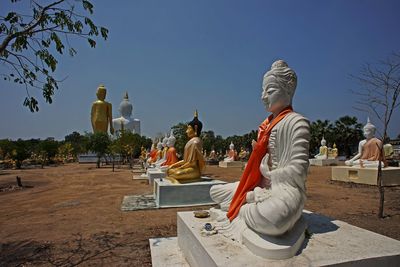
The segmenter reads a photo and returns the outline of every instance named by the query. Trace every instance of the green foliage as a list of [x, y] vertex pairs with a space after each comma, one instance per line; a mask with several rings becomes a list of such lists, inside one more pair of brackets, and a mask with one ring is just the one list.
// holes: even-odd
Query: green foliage
[[[94, 48], [96, 45], [95, 37], [98, 36], [106, 40], [108, 36], [108, 29], [96, 25], [86, 13], [93, 14], [93, 10], [94, 6], [87, 0], [77, 0], [73, 2], [62, 0], [54, 1], [50, 3], [46, 2], [40, 5], [38, 1], [26, 1], [16, 4], [14, 10], [0, 17], [0, 63], [10, 68], [10, 73], [2, 73], [3, 79], [25, 86], [27, 95], [24, 101], [23, 105], [29, 108], [32, 113], [39, 110], [38, 100], [31, 96], [28, 89], [32, 87], [40, 89], [44, 98], [47, 103], [51, 104], [53, 100], [54, 91], [58, 89], [58, 81], [53, 75], [57, 68], [58, 62], [54, 54], [62, 55], [67, 48], [69, 56], [74, 56], [78, 52], [71, 46], [68, 38], [75, 36], [80, 37], [87, 40], [90, 46]], [[16, 10], [31, 9], [31, 14], [23, 14]], [[74, 6], [80, 2], [82, 6]], [[10, 0], [14, 3], [18, 1]], [[25, 7], [21, 7], [22, 3]]]
[[88, 146], [90, 150], [96, 153], [98, 158], [97, 166], [99, 169], [100, 165], [100, 159], [105, 155], [108, 150], [108, 146], [112, 143], [111, 142], [109, 135], [106, 133], [100, 132], [96, 132], [98, 133], [93, 133], [88, 135], [89, 139]]
[[21, 168], [22, 164], [22, 162], [30, 157], [30, 153], [29, 148], [28, 141], [25, 141], [21, 139], [16, 140], [18, 141], [13, 142], [14, 145], [13, 150], [11, 154], [11, 158], [16, 161], [16, 168], [19, 169]]
[[44, 155], [44, 162], [48, 162], [53, 158], [54, 158], [58, 151], [59, 146], [59, 142], [56, 141], [52, 138], [48, 138], [40, 142], [39, 147], [40, 154]]
[[88, 148], [89, 137], [85, 135], [82, 135], [78, 132], [75, 131], [70, 134], [65, 136], [65, 142], [66, 142], [70, 143], [73, 149], [72, 154], [74, 157], [75, 158], [76, 158], [78, 154], [84, 153], [88, 151], [87, 146]]
[[177, 151], [178, 154], [182, 157], [183, 157], [184, 148], [186, 143], [187, 143], [188, 139], [187, 134], [186, 136], [187, 123], [180, 123], [172, 127], [173, 133], [176, 139], [175, 147]]
[[11, 156], [12, 152], [14, 148], [13, 142], [11, 140], [7, 139], [4, 139], [0, 140], [0, 159], [9, 159]]

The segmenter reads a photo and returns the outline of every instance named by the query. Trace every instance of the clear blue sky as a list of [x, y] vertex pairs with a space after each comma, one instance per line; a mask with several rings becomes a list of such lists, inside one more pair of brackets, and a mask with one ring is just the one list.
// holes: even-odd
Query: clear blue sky
[[[72, 41], [79, 54], [72, 58], [66, 55], [58, 57], [59, 65], [56, 75], [59, 79], [67, 78], [60, 86], [51, 105], [44, 103], [39, 92], [32, 90], [40, 99], [40, 112], [31, 114], [22, 104], [25, 97], [24, 88], [5, 81], [0, 81], [0, 138], [40, 138], [53, 137], [60, 139], [73, 131], [91, 131], [90, 120], [90, 108], [95, 96], [97, 86], [102, 82], [108, 88], [106, 100], [113, 104], [114, 117], [118, 117], [118, 106], [126, 90], [134, 107], [134, 117], [141, 120], [142, 134], [152, 137], [159, 132], [167, 132], [172, 125], [193, 119], [193, 111], [197, 108], [205, 129], [226, 136], [246, 133], [256, 128], [267, 115], [260, 99], [262, 76], [275, 59], [285, 59], [298, 74], [298, 85], [294, 100], [294, 108], [312, 121], [328, 119], [332, 121], [344, 115], [356, 116], [365, 123], [367, 114], [354, 110], [355, 97], [349, 90], [358, 88], [358, 84], [348, 76], [358, 73], [363, 63], [377, 61], [400, 49], [400, 1], [343, 0], [329, 1], [189, 1], [185, 0], [157, 1], [93, 1], [95, 8], [94, 22], [110, 29], [108, 41], [98, 41], [97, 49], [91, 49], [86, 42], [79, 40]], [[393, 118], [389, 134], [394, 137], [400, 134], [399, 109]], [[14, 5], [2, 0], [1, 15]], [[4, 67], [0, 65], [0, 71], [4, 73]]]

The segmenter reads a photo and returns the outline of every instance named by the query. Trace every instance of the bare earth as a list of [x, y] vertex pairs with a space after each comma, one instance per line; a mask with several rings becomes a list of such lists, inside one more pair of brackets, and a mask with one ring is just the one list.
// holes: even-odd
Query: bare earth
[[[176, 211], [202, 209], [210, 207], [183, 208], [122, 212], [120, 208], [122, 200], [125, 195], [152, 193], [152, 188], [143, 180], [132, 180], [132, 172], [127, 169], [117, 169], [114, 173], [109, 166], [97, 169], [91, 164], [82, 165], [74, 164], [68, 164], [56, 167], [47, 167], [43, 169], [5, 170], [0, 172], [0, 266], [147, 266], [151, 266], [151, 259], [148, 238], [176, 236]], [[330, 181], [331, 167], [311, 167], [307, 182], [308, 198], [306, 209], [335, 218], [366, 229], [400, 240], [400, 188], [387, 188], [385, 196], [385, 219], [377, 219], [379, 193], [376, 187], [335, 182]], [[215, 166], [207, 166], [206, 175], [227, 181], [235, 181], [240, 178], [241, 170], [219, 168]], [[16, 176], [21, 177], [24, 188], [20, 190], [15, 190]]]

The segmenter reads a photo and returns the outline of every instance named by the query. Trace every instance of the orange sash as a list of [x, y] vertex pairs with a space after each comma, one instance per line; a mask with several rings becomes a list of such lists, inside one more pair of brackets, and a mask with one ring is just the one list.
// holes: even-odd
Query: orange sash
[[231, 222], [238, 214], [241, 207], [244, 203], [246, 199], [246, 193], [254, 189], [259, 183], [262, 175], [259, 169], [259, 167], [263, 158], [267, 152], [269, 139], [272, 130], [275, 125], [279, 122], [289, 113], [293, 111], [292, 107], [289, 106], [282, 110], [276, 118], [273, 119], [273, 115], [272, 114], [259, 126], [257, 142], [250, 156], [249, 160], [243, 173], [229, 208], [227, 216]]

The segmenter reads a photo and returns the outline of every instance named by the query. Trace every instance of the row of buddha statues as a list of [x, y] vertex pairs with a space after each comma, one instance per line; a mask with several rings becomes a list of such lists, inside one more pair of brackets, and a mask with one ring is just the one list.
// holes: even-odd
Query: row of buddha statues
[[220, 161], [230, 162], [235, 161], [244, 161], [248, 160], [250, 154], [249, 150], [245, 150], [242, 146], [241, 149], [238, 153], [235, 149], [233, 142], [229, 145], [229, 150], [226, 150], [225, 154], [221, 152], [223, 151], [217, 152], [213, 149], [211, 151], [208, 156], [206, 151], [204, 151], [203, 154], [207, 162]]
[[[349, 166], [362, 167], [378, 167], [380, 161], [383, 168], [385, 165], [385, 159], [390, 158], [391, 155], [393, 155], [393, 148], [389, 143], [383, 147], [383, 154], [381, 153], [382, 147], [382, 141], [375, 137], [376, 129], [375, 125], [372, 124], [368, 117], [367, 122], [363, 128], [363, 134], [365, 138], [359, 142], [357, 154], [350, 159], [345, 161], [345, 165]], [[321, 145], [319, 149], [319, 153], [313, 158], [322, 160], [329, 159], [334, 159], [338, 157], [338, 150], [335, 143], [333, 144], [333, 148], [327, 147], [325, 138], [323, 137], [321, 141]]]
[[[310, 122], [305, 117], [294, 111], [292, 101], [297, 85], [297, 76], [294, 70], [283, 60], [276, 60], [265, 74], [262, 81], [262, 94], [261, 98], [266, 110], [270, 115], [259, 125], [257, 140], [252, 141], [252, 152], [239, 181], [232, 183], [221, 184], [212, 186], [210, 192], [210, 196], [219, 206], [222, 215], [217, 218], [216, 230], [226, 236], [239, 241], [243, 239], [242, 234], [247, 230], [266, 235], [279, 236], [291, 231], [302, 215], [306, 199], [306, 188], [305, 183], [308, 171], [309, 161]], [[186, 133], [189, 140], [185, 145], [183, 159], [179, 161], [174, 146], [176, 140], [172, 133], [150, 151], [148, 163], [165, 169], [166, 177], [171, 183], [185, 183], [201, 180], [201, 176], [205, 166], [202, 143], [200, 136], [203, 125], [199, 119], [197, 110], [194, 117], [187, 125]], [[380, 160], [379, 156], [380, 140], [374, 137], [375, 127], [369, 121], [364, 128], [364, 135], [366, 139], [360, 142], [358, 154], [345, 163], [349, 165], [363, 164], [367, 166]], [[330, 155], [324, 139], [318, 156], [330, 157], [337, 157], [337, 149], [332, 147]], [[238, 156], [232, 143], [224, 160], [236, 160]], [[107, 129], [106, 125], [112, 122], [105, 120], [93, 120], [94, 128], [99, 127]], [[105, 90], [98, 90], [99, 98], [104, 100]], [[98, 109], [94, 108], [92, 115], [96, 118], [109, 116], [97, 116]], [[111, 112], [111, 106], [103, 112]]]
[[157, 142], [157, 144], [153, 144], [149, 153], [146, 152], [144, 148], [142, 148], [141, 158], [145, 161], [148, 168], [157, 168], [166, 172], [167, 178], [168, 180], [175, 184], [193, 182], [201, 180], [201, 175], [205, 167], [205, 160], [203, 156], [203, 150], [202, 141], [199, 137], [202, 129], [202, 123], [198, 118], [198, 113], [196, 110], [193, 120], [187, 124], [186, 134], [189, 140], [184, 147], [184, 152], [182, 160], [179, 160], [175, 146], [176, 139], [171, 129], [170, 136], [165, 135], [162, 141]]
[[121, 103], [120, 102], [119, 109], [120, 117], [112, 119], [112, 104], [106, 101], [105, 100], [107, 91], [104, 85], [100, 85], [97, 89], [96, 95], [98, 99], [92, 104], [91, 113], [91, 120], [92, 128], [94, 133], [99, 132], [103, 132], [107, 133], [108, 131], [112, 134], [117, 134], [122, 131], [128, 131], [134, 133], [141, 134], [140, 125], [140, 120], [136, 119], [132, 117], [133, 113], [133, 106], [129, 100], [128, 93], [126, 92]]

